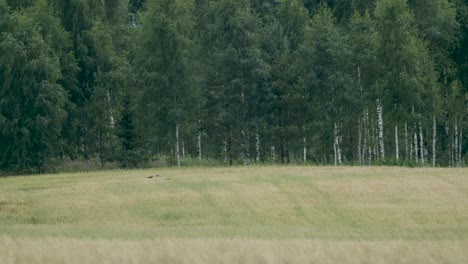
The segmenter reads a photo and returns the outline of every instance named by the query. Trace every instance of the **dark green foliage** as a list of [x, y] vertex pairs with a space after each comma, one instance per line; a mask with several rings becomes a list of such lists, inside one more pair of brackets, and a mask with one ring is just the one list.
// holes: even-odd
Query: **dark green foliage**
[[176, 126], [183, 126], [196, 108], [193, 85], [194, 78], [191, 60], [192, 52], [196, 52], [193, 37], [194, 18], [192, 14], [193, 10], [193, 2], [184, 0], [173, 1], [169, 0], [153, 0], [148, 3], [148, 10], [142, 18], [142, 26], [139, 38], [140, 44], [136, 52], [137, 56], [136, 63], [138, 74], [138, 80], [141, 90], [139, 101], [139, 113], [140, 121], [145, 128], [145, 137], [152, 151], [172, 155], [176, 138]]
[[144, 156], [143, 156], [138, 142], [134, 120], [134, 115], [129, 95], [125, 96], [123, 101], [121, 117], [119, 123], [119, 130], [118, 137], [120, 141], [120, 151], [117, 152], [117, 159], [121, 167], [126, 168], [131, 168], [138, 167], [144, 160]]
[[[143, 159], [167, 159], [172, 165], [181, 161], [217, 160], [226, 164], [247, 164], [255, 162], [301, 162], [358, 164], [401, 164], [412, 166], [428, 163], [443, 166], [460, 166], [466, 159], [468, 146], [467, 105], [468, 81], [468, 8], [465, 0], [198, 0], [24, 0], [18, 1], [0, 0], [0, 171], [38, 172], [61, 160], [95, 160], [102, 164], [117, 162], [123, 167], [137, 167]], [[379, 125], [378, 106], [382, 105], [382, 126]], [[387, 158], [380, 157], [384, 148]]]
[[[41, 25], [28, 16], [22, 15], [18, 16], [12, 16], [3, 23], [7, 25], [7, 30], [0, 37], [0, 93], [0, 147], [1, 151], [0, 158], [0, 169], [7, 170], [29, 172], [37, 172], [42, 170], [58, 148], [61, 123], [66, 114], [63, 108], [66, 99], [64, 89], [57, 83], [61, 79], [59, 56], [47, 40], [47, 35], [41, 35], [39, 30]], [[51, 15], [45, 12], [44, 16]], [[0, 2], [0, 10], [3, 9]]]

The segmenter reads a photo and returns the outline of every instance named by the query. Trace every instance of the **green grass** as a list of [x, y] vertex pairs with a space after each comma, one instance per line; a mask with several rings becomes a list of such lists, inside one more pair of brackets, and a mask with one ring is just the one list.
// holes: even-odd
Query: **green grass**
[[[304, 167], [283, 167], [154, 169], [129, 171], [104, 171], [98, 172], [0, 178], [0, 235], [12, 239], [32, 239], [37, 242], [52, 238], [104, 241], [108, 240], [131, 241], [181, 239], [241, 239], [273, 241], [308, 240], [342, 243], [348, 241], [379, 244], [383, 241], [407, 241], [403, 243], [460, 243], [468, 245], [468, 169], [448, 169], [372, 167], [366, 168]], [[155, 174], [162, 176], [151, 180], [146, 177]]]
[[[208, 169], [192, 168], [132, 171], [111, 171], [92, 173], [52, 175], [6, 178], [0, 179], [0, 234], [41, 237], [54, 236], [77, 238], [93, 238], [132, 239], [174, 237], [254, 238], [275, 239], [308, 238], [335, 239], [387, 239], [468, 238], [468, 170], [377, 168], [318, 168], [296, 167], [258, 167], [252, 168]], [[161, 178], [145, 178], [154, 174], [161, 174]]]

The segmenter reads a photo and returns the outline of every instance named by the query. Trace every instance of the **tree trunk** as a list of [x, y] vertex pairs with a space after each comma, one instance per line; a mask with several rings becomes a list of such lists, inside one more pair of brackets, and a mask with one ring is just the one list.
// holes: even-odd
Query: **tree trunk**
[[452, 168], [452, 147], [450, 131], [450, 126], [449, 119], [450, 121], [449, 114], [449, 99], [448, 88], [447, 75], [447, 71], [444, 67], [444, 77], [445, 97], [445, 124], [446, 136], [447, 156], [448, 166]]
[[407, 161], [409, 156], [411, 159], [411, 155], [409, 155], [408, 140], [408, 135], [407, 122], [405, 122], [405, 157]]
[[307, 143], [306, 138], [304, 135], [303, 142], [304, 146], [303, 147], [303, 158], [304, 162], [307, 162]]
[[458, 160], [459, 162], [458, 166], [461, 167], [462, 165], [462, 148], [463, 144], [462, 146], [463, 132], [463, 128], [464, 127], [460, 126], [460, 130], [459, 143], [459, 153], [458, 151], [459, 156]]
[[434, 114], [433, 119], [433, 134], [432, 151], [432, 159], [433, 167], [437, 166], [436, 165], [436, 145], [437, 135], [436, 118]]
[[425, 165], [425, 160], [424, 147], [424, 143], [422, 127], [420, 121], [419, 123], [419, 128], [420, 144], [420, 153], [421, 161], [422, 165]]
[[454, 165], [459, 166], [459, 162], [458, 157], [459, 157], [458, 152], [459, 152], [458, 147], [459, 147], [458, 140], [458, 119], [459, 118], [455, 117], [454, 130], [454, 142], [453, 146], [454, 152]]
[[378, 136], [378, 132], [377, 128], [374, 128], [373, 131], [373, 154], [374, 160], [378, 160], [379, 158], [379, 146], [378, 141], [379, 143]]
[[241, 135], [242, 139], [241, 148], [241, 156], [244, 167], [248, 165], [248, 159], [246, 139], [246, 131], [243, 129], [242, 128]]
[[227, 165], [228, 161], [228, 142], [227, 144], [228, 140], [226, 138], [223, 143], [224, 143], [223, 149], [224, 155], [224, 163], [226, 163]]
[[339, 127], [336, 122], [334, 125], [334, 140], [335, 158], [335, 166], [338, 165], [342, 166], [342, 161], [340, 145]]
[[[370, 164], [371, 162], [371, 155], [370, 151], [368, 152], [369, 136], [369, 116], [367, 107], [366, 107], [364, 115], [364, 132], [363, 151], [363, 162], [366, 162], [367, 159], [367, 164]], [[369, 154], [366, 155], [366, 152]]]
[[232, 147], [232, 139], [231, 132], [229, 132], [229, 136], [228, 137], [226, 149], [227, 149], [227, 154], [229, 165], [230, 166], [234, 165], [233, 164], [233, 160]]
[[198, 131], [197, 146], [198, 158], [200, 162], [202, 159], [202, 132], [200, 131]]
[[109, 110], [110, 124], [112, 129], [115, 129], [115, 122], [114, 113], [112, 105], [111, 97], [110, 92], [111, 91], [107, 90], [107, 101]]
[[272, 164], [275, 164], [276, 162], [276, 155], [275, 146], [272, 146], [271, 149], [271, 158]]
[[398, 139], [399, 141], [398, 132], [398, 125], [395, 125], [395, 150], [396, 160], [399, 161], [399, 143]]
[[259, 162], [260, 162], [261, 159], [260, 154], [260, 136], [258, 128], [256, 131], [256, 161]]
[[377, 99], [377, 103], [378, 123], [378, 135], [380, 154], [380, 158], [385, 161], [384, 139], [383, 122], [383, 110], [380, 99]]
[[337, 166], [338, 164], [338, 160], [337, 156], [338, 158], [337, 143], [337, 136], [336, 127], [336, 123], [334, 124], [333, 139], [334, 156], [334, 165]]
[[414, 149], [415, 159], [415, 163], [417, 164], [419, 163], [418, 152], [418, 138], [416, 130], [416, 129], [415, 127], [414, 138]]
[[182, 151], [182, 157], [186, 158], [185, 157], [185, 140], [184, 142], [183, 137], [181, 141]]
[[362, 122], [360, 116], [358, 119], [358, 161], [360, 166], [362, 166], [362, 147], [361, 143], [362, 139]]
[[175, 130], [176, 136], [176, 147], [175, 145], [176, 156], [177, 166], [180, 167], [180, 154], [179, 137], [179, 124], [176, 124], [176, 132]]

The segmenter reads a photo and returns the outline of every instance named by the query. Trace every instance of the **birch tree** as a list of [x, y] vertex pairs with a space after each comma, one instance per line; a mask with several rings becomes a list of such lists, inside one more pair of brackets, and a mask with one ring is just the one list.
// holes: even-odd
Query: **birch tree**
[[194, 26], [193, 7], [193, 1], [152, 0], [148, 4], [148, 9], [142, 18], [142, 26], [139, 36], [141, 49], [137, 51], [143, 88], [140, 99], [140, 115], [144, 115], [144, 124], [155, 134], [148, 137], [147, 142], [159, 142], [151, 147], [157, 152], [175, 156], [176, 166], [180, 166], [181, 160], [180, 156], [181, 144], [180, 135], [184, 132], [180, 130], [187, 121], [187, 117], [194, 109], [194, 91], [190, 89], [190, 83], [193, 79], [189, 61], [194, 45], [192, 31]]
[[318, 13], [313, 17], [310, 31], [302, 50], [303, 66], [306, 72], [304, 73], [308, 91], [311, 122], [320, 125], [320, 129], [327, 128], [328, 134], [327, 139], [328, 147], [320, 150], [325, 153], [329, 153], [332, 149], [338, 165], [343, 158], [344, 155], [353, 153], [354, 146], [344, 149], [342, 130], [343, 132], [345, 124], [349, 124], [345, 120], [350, 116], [356, 116], [360, 112], [355, 112], [359, 94], [354, 88], [353, 75], [353, 68], [351, 62], [350, 46], [346, 37], [337, 27], [332, 14], [328, 8], [322, 7]]
[[215, 125], [210, 132], [214, 134], [222, 135], [223, 138], [218, 139], [218, 146], [223, 146], [222, 142], [226, 142], [226, 154], [229, 164], [233, 164], [235, 160], [239, 160], [242, 164], [247, 165], [251, 159], [251, 139], [256, 130], [253, 120], [255, 115], [254, 106], [256, 99], [254, 95], [258, 87], [258, 80], [262, 78], [263, 64], [259, 46], [260, 42], [259, 33], [260, 20], [252, 11], [250, 4], [246, 1], [235, 2], [225, 0], [221, 1], [208, 1], [206, 28], [203, 45], [209, 59], [208, 67], [214, 70], [208, 76], [208, 82], [206, 86], [209, 90], [204, 92], [213, 103], [207, 106], [211, 115], [210, 119]]

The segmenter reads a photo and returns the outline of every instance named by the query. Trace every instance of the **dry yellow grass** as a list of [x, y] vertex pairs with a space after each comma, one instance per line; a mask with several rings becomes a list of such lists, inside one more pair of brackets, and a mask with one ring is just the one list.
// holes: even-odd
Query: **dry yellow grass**
[[[0, 263], [324, 263], [468, 263], [468, 169], [419, 169], [376, 167], [363, 168], [345, 167], [292, 167], [283, 167], [155, 169], [151, 170], [115, 171], [22, 177], [0, 178]], [[155, 174], [163, 176], [151, 179], [145, 177]]]
[[468, 263], [468, 241], [371, 241], [329, 241], [307, 240], [268, 241], [260, 240], [233, 240], [195, 239], [191, 240], [177, 239], [133, 241], [75, 240], [69, 239], [13, 239], [4, 236], [0, 241], [0, 263], [8, 264], [23, 263], [64, 263], [68, 264], [115, 263], [137, 263], [184, 264], [237, 263], [242, 264], [283, 263], [413, 263], [429, 264], [434, 263]]

